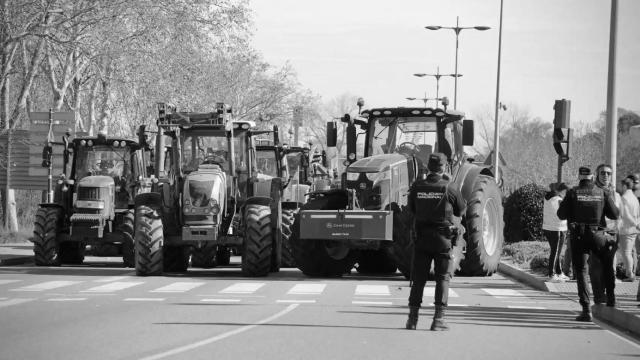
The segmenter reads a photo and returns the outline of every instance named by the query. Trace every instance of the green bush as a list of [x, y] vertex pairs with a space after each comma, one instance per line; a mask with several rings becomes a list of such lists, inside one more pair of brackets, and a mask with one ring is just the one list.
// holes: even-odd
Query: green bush
[[544, 239], [542, 228], [543, 202], [545, 191], [545, 187], [532, 183], [523, 186], [512, 193], [506, 200], [504, 206], [504, 223], [505, 221], [504, 233], [505, 241], [510, 243], [522, 241], [531, 241], [535, 240], [539, 241]]
[[[503, 256], [517, 266], [524, 269], [530, 269], [534, 270], [542, 266], [541, 264], [543, 260], [539, 260], [544, 258], [544, 263], [547, 264], [550, 251], [548, 242], [544, 241], [528, 241], [526, 242], [519, 242], [508, 244], [503, 247]], [[546, 272], [546, 265], [544, 265], [545, 274]]]

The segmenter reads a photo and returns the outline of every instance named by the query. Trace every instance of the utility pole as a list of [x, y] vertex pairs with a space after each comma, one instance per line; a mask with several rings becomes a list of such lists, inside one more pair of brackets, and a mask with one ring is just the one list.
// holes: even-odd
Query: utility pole
[[607, 96], [606, 127], [605, 148], [606, 160], [612, 167], [612, 175], [611, 180], [614, 185], [616, 184], [617, 158], [616, 149], [617, 151], [617, 109], [615, 85], [616, 83], [616, 66], [617, 18], [618, 0], [611, 0], [610, 38], [609, 47], [608, 73]]

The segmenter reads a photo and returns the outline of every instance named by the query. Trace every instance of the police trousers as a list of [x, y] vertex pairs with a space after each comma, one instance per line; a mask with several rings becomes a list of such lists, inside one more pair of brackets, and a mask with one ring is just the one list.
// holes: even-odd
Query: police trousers
[[596, 246], [586, 238], [572, 231], [571, 236], [571, 249], [574, 273], [577, 283], [579, 302], [582, 305], [590, 305], [590, 299], [588, 290], [586, 284], [587, 273], [588, 271], [595, 303], [604, 303], [607, 297], [614, 298], [615, 282], [615, 271], [613, 265], [614, 258], [617, 248], [617, 244], [612, 243], [607, 246]]
[[420, 239], [416, 239], [413, 256], [411, 276], [412, 284], [409, 299], [409, 306], [421, 307], [422, 299], [432, 262], [433, 264], [436, 284], [435, 289], [435, 300], [434, 304], [437, 306], [446, 306], [448, 301], [449, 283], [452, 276], [454, 263], [450, 254], [450, 247], [444, 248], [436, 247], [435, 249], [429, 246], [420, 246], [432, 240], [441, 243], [442, 239], [445, 235], [435, 230], [425, 230], [417, 232]]

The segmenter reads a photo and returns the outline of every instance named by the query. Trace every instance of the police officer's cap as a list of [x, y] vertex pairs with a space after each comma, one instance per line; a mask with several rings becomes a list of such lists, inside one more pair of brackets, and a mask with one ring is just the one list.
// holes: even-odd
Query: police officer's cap
[[579, 170], [579, 177], [582, 178], [588, 178], [592, 177], [592, 173], [590, 168], [586, 167], [580, 167]]
[[427, 169], [430, 171], [440, 173], [440, 172], [444, 172], [444, 169], [446, 165], [447, 160], [446, 156], [442, 153], [434, 153], [429, 156], [429, 157], [427, 165]]

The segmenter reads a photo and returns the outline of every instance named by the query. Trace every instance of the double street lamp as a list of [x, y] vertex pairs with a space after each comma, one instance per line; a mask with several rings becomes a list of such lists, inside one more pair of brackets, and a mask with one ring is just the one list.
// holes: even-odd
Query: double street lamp
[[458, 58], [459, 40], [458, 38], [461, 31], [465, 29], [473, 29], [483, 31], [490, 29], [491, 28], [487, 26], [459, 27], [459, 17], [456, 17], [456, 27], [431, 26], [424, 27], [429, 30], [451, 29], [455, 32], [456, 38], [455, 66], [455, 73], [454, 80], [455, 78], [454, 87], [454, 109], [457, 109], [457, 78], [459, 77], [458, 70]]
[[458, 78], [456, 77], [460, 77], [464, 76], [461, 74], [457, 74], [457, 72], [454, 74], [440, 74], [439, 71], [439, 67], [437, 67], [437, 71], [436, 74], [432, 74], [420, 73], [413, 74], [414, 76], [419, 77], [431, 76], [435, 77], [436, 81], [436, 98], [439, 98], [439, 84], [440, 78], [444, 76]]
[[407, 100], [414, 101], [416, 100], [425, 102], [424, 103], [424, 107], [426, 108], [427, 106], [427, 102], [430, 100], [434, 100], [437, 102], [444, 99], [440, 98], [437, 98], [439, 97], [433, 98], [427, 98], [425, 93], [425, 97], [421, 98], [411, 97], [406, 97]]

